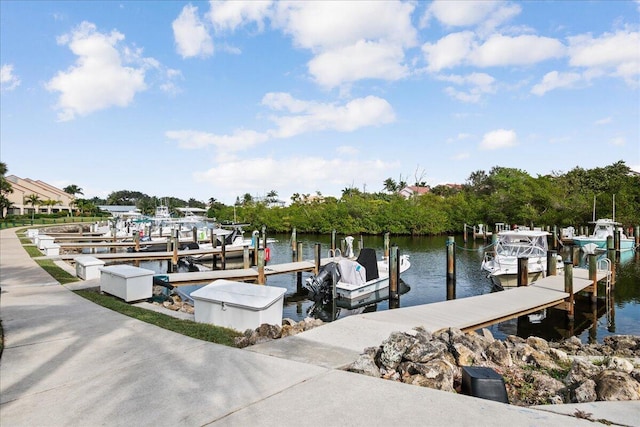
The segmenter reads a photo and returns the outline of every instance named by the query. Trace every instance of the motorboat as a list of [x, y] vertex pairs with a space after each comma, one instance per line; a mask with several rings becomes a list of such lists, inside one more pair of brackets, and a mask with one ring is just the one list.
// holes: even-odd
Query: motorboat
[[[336, 295], [338, 299], [352, 300], [358, 300], [368, 295], [382, 290], [389, 287], [389, 258], [378, 259], [374, 248], [363, 248], [355, 260], [348, 257], [334, 257], [332, 261], [323, 266], [318, 274], [308, 278], [304, 285], [310, 292], [314, 299], [330, 300], [333, 296], [333, 287], [335, 286]], [[409, 255], [400, 255], [399, 260], [399, 275], [410, 269]]]
[[[481, 268], [489, 273], [489, 277], [493, 283], [502, 287], [517, 286], [518, 268], [518, 258], [528, 258], [528, 282], [530, 283], [546, 276], [548, 245], [548, 237], [551, 233], [537, 229], [532, 230], [523, 227], [518, 229], [499, 232], [494, 251], [485, 253]], [[557, 254], [557, 269], [563, 268], [562, 257]]]
[[[611, 219], [605, 218], [596, 220], [592, 234], [588, 236], [584, 235], [576, 236], [573, 237], [573, 243], [581, 248], [584, 253], [591, 254], [601, 251], [605, 251], [607, 248], [607, 238], [614, 235], [616, 228], [620, 226], [621, 224]], [[635, 244], [634, 239], [628, 237], [622, 232], [619, 234], [620, 238], [620, 250], [624, 251], [633, 249]]]

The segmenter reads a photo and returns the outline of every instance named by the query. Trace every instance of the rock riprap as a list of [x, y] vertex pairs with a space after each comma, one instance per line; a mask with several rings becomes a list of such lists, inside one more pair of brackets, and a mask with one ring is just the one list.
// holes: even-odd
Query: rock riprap
[[503, 376], [510, 403], [521, 406], [623, 400], [640, 400], [640, 369], [632, 361], [640, 356], [640, 337], [627, 335], [605, 337], [602, 344], [583, 344], [576, 336], [556, 344], [537, 337], [522, 338], [510, 335], [503, 341], [495, 339], [488, 330], [466, 333], [454, 328], [445, 329], [432, 333], [418, 328], [406, 333], [394, 332], [378, 347], [367, 348], [347, 369], [352, 372], [450, 392], [461, 392], [462, 366], [477, 366], [490, 367]]

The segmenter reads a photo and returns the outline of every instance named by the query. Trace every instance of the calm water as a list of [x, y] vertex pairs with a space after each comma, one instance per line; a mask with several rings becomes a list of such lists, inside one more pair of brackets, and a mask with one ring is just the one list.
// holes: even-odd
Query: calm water
[[[567, 323], [565, 312], [550, 308], [535, 316], [526, 316], [489, 327], [495, 337], [503, 338], [510, 333], [524, 337], [535, 335], [550, 340], [557, 340], [573, 335], [579, 336], [583, 342], [601, 342], [605, 336], [615, 334], [629, 334], [640, 335], [640, 258], [637, 254], [627, 253], [624, 259], [617, 267], [617, 283], [611, 298], [606, 298], [603, 285], [599, 290], [599, 298], [595, 315], [588, 296], [576, 298], [575, 320], [572, 325]], [[391, 243], [398, 245], [401, 254], [410, 254], [411, 268], [401, 276], [402, 294], [400, 298], [400, 308], [447, 300], [446, 273], [446, 236], [434, 237], [391, 237]], [[348, 307], [319, 306], [306, 298], [306, 292], [298, 293], [296, 275], [269, 276], [267, 285], [284, 287], [288, 290], [285, 297], [284, 317], [300, 320], [310, 315], [325, 320], [344, 317], [352, 314], [389, 309], [389, 300], [384, 300], [353, 309]], [[480, 268], [484, 251], [483, 241], [463, 243], [462, 238], [456, 237], [456, 298], [462, 298], [493, 292], [491, 282]], [[291, 256], [290, 235], [278, 235], [271, 251], [271, 263], [290, 262]], [[330, 236], [298, 236], [303, 245], [303, 259], [313, 259], [314, 244], [322, 244], [322, 257], [326, 256], [330, 243]], [[383, 238], [376, 236], [364, 236], [364, 246], [375, 248], [382, 255]], [[357, 251], [357, 240], [354, 245]], [[303, 279], [309, 274], [303, 274]]]
[[[627, 252], [622, 262], [617, 265], [617, 280], [615, 290], [608, 299], [603, 285], [598, 289], [599, 299], [596, 307], [592, 306], [588, 296], [576, 296], [574, 324], [567, 323], [565, 312], [554, 309], [547, 309], [543, 312], [494, 325], [489, 328], [496, 337], [501, 339], [511, 334], [523, 337], [538, 336], [550, 340], [559, 340], [576, 334], [583, 342], [602, 342], [604, 337], [614, 334], [629, 334], [640, 335], [640, 254]], [[401, 287], [400, 308], [447, 300], [446, 271], [446, 236], [434, 237], [391, 237], [391, 244], [397, 244], [401, 253], [410, 255], [411, 268], [401, 275]], [[267, 285], [286, 288], [283, 316], [299, 321], [309, 316], [328, 321], [354, 314], [390, 309], [388, 300], [373, 301], [358, 307], [342, 307], [331, 304], [322, 306], [308, 299], [306, 291], [298, 292], [296, 274], [269, 276]], [[486, 245], [481, 241], [463, 243], [462, 237], [456, 237], [456, 277], [455, 298], [464, 298], [496, 291], [480, 267]], [[314, 245], [319, 242], [322, 246], [322, 256], [325, 257], [330, 246], [330, 236], [318, 235], [304, 235], [298, 237], [298, 241], [303, 243], [303, 259], [314, 259]], [[277, 242], [271, 245], [271, 264], [291, 262], [290, 235], [275, 235]], [[375, 249], [381, 256], [384, 242], [382, 236], [365, 236], [364, 245]], [[155, 262], [140, 266], [162, 273], [166, 273], [166, 262]], [[357, 252], [358, 244], [357, 239], [353, 246]], [[303, 272], [303, 281], [310, 275]], [[188, 271], [183, 267], [180, 271]]]

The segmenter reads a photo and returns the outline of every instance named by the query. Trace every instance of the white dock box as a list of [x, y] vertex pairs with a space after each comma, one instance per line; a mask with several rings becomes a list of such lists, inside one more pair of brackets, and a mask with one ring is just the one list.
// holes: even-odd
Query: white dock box
[[55, 239], [53, 236], [43, 235], [38, 235], [36, 239], [37, 239], [37, 245], [38, 249], [43, 250], [45, 246], [53, 244]]
[[118, 297], [128, 302], [151, 298], [152, 297], [153, 279], [154, 271], [127, 265], [114, 265], [100, 268], [101, 273], [100, 286], [101, 291]]
[[28, 229], [27, 232], [27, 237], [33, 241], [31, 242], [35, 242], [36, 235], [37, 237], [39, 233], [39, 230], [37, 229]]
[[43, 250], [45, 256], [59, 256], [60, 254], [60, 245], [59, 245], [52, 242], [44, 245]]
[[101, 273], [100, 269], [105, 265], [105, 262], [94, 257], [90, 256], [79, 256], [74, 258], [76, 270], [76, 276], [84, 280], [100, 279]]
[[210, 284], [191, 293], [194, 303], [195, 322], [208, 323], [241, 331], [258, 328], [262, 323], [281, 325], [282, 321], [284, 296], [286, 288], [258, 285], [220, 279], [215, 281]]

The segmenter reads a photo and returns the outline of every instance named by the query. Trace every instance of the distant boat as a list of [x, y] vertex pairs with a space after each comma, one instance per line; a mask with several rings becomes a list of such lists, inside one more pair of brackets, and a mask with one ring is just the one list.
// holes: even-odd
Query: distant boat
[[[499, 232], [494, 251], [485, 253], [481, 268], [489, 273], [488, 277], [498, 285], [504, 287], [517, 286], [518, 268], [518, 258], [528, 258], [528, 279], [529, 283], [546, 276], [548, 244], [547, 239], [551, 233], [537, 229], [531, 230], [524, 228], [518, 229]], [[562, 257], [557, 255], [557, 269], [563, 268]]]
[[[622, 225], [613, 220], [606, 218], [596, 220], [593, 232], [590, 236], [582, 235], [573, 237], [573, 243], [582, 249], [582, 251], [586, 253], [595, 253], [599, 251], [605, 251], [607, 248], [607, 238], [614, 235], [616, 227]], [[620, 251], [633, 249], [635, 244], [634, 239], [628, 238], [622, 231], [620, 234]]]

